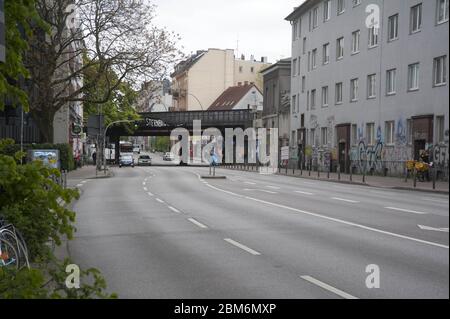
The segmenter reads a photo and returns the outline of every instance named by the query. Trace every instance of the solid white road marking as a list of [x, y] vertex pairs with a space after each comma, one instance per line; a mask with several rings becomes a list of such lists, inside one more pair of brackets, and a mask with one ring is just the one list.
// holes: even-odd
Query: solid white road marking
[[437, 231], [440, 232], [449, 232], [449, 228], [436, 228], [428, 226], [420, 225], [418, 225], [419, 228], [423, 230]]
[[149, 197], [150, 196], [154, 196], [154, 194], [150, 192], [148, 192]]
[[88, 181], [85, 180], [80, 183], [83, 184], [84, 184]]
[[82, 185], [84, 184], [78, 184], [75, 186], [80, 187], [84, 186]]
[[358, 299], [358, 298], [347, 293], [341, 290], [329, 285], [314, 278], [310, 276], [301, 276], [301, 278], [324, 289], [329, 291], [345, 299]]
[[315, 195], [313, 193], [302, 191], [295, 191], [295, 193], [307, 195]]
[[148, 188], [146, 187], [144, 187], [144, 191], [148, 191]]
[[393, 207], [385, 207], [385, 209], [393, 210], [402, 212], [406, 212], [410, 213], [424, 215], [429, 213], [423, 212], [422, 212], [406, 209], [399, 208]]
[[272, 186], [269, 185], [265, 187], [272, 189], [279, 190], [281, 189], [281, 187], [273, 186]]
[[336, 197], [332, 197], [332, 199], [345, 202], [352, 203], [359, 203], [359, 201], [358, 201], [347, 199], [340, 198]]
[[235, 241], [231, 239], [227, 238], [226, 237], [225, 241], [253, 255], [261, 255], [260, 253], [250, 248]]
[[245, 184], [252, 185], [256, 185], [256, 183], [252, 182], [246, 182], [248, 181], [244, 182]]
[[188, 218], [189, 221], [194, 224], [203, 229], [207, 229], [208, 227], [205, 225], [199, 222], [192, 218]]
[[156, 198], [156, 202], [157, 201], [161, 203], [166, 203], [164, 201], [158, 198]]
[[179, 210], [171, 206], [167, 207], [174, 212], [177, 213], [181, 213]]
[[429, 198], [425, 197], [420, 199], [433, 202], [445, 204], [447, 204], [448, 206], [449, 202], [450, 201], [436, 199], [432, 198]]
[[145, 186], [146, 184], [146, 182], [143, 182], [142, 185]]
[[303, 182], [303, 184], [312, 185], [318, 185], [318, 183], [316, 182]]

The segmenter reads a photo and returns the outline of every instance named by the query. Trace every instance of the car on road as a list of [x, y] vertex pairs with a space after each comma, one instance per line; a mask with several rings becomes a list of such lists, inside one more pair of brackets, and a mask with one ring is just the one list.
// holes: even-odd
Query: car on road
[[166, 152], [163, 157], [163, 160], [166, 161], [174, 161], [175, 157], [173, 153], [169, 152]]
[[129, 155], [124, 155], [120, 157], [119, 164], [119, 168], [123, 166], [127, 166], [134, 167], [134, 161], [133, 156]]
[[148, 155], [140, 155], [138, 159], [138, 166], [151, 166], [152, 164], [152, 160], [150, 156]]

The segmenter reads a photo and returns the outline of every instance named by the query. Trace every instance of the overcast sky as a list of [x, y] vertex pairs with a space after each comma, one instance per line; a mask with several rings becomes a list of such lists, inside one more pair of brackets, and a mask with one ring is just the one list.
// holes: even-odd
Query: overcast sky
[[272, 63], [282, 58], [291, 57], [291, 28], [289, 22], [283, 19], [292, 12], [294, 7], [300, 5], [304, 0], [151, 0], [152, 3], [157, 5], [157, 17], [155, 21], [159, 26], [166, 26], [168, 30], [179, 33], [182, 38], [181, 44], [184, 48], [183, 52], [187, 54], [199, 50], [211, 48], [230, 49], [236, 49], [239, 38], [239, 54], [245, 54], [247, 59], [253, 54], [258, 61], [262, 56], [267, 56]]

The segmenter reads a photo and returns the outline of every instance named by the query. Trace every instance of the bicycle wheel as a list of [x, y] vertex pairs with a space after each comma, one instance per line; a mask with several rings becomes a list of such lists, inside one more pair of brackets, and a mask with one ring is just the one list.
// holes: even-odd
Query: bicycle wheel
[[18, 259], [18, 255], [16, 250], [12, 244], [6, 240], [2, 238], [0, 238], [0, 267], [14, 267], [18, 269], [19, 267]]
[[0, 232], [0, 239], [2, 239], [12, 245], [15, 251], [17, 256], [16, 257], [17, 263], [20, 268], [21, 257], [21, 253], [20, 249], [16, 235], [12, 230], [8, 229], [1, 229]]

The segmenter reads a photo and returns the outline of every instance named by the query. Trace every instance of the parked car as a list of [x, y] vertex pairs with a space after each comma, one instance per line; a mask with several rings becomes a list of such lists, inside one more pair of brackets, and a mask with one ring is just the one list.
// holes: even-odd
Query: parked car
[[163, 160], [166, 161], [173, 161], [175, 158], [174, 154], [170, 152], [166, 152], [163, 157]]
[[129, 155], [123, 155], [125, 156], [121, 156], [119, 162], [119, 167], [126, 166], [134, 167], [134, 161], [133, 156]]
[[152, 164], [152, 160], [150, 156], [148, 155], [140, 155], [138, 159], [138, 166], [150, 166]]

